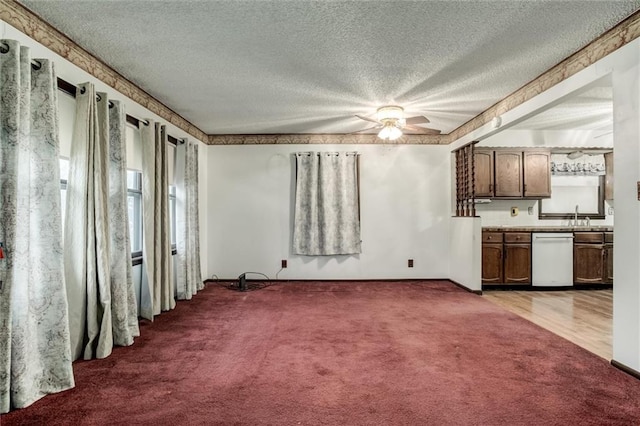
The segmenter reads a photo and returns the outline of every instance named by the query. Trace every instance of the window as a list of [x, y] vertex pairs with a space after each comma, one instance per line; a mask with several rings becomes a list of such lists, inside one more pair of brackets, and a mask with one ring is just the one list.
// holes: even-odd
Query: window
[[171, 244], [172, 252], [176, 250], [176, 188], [174, 184], [169, 187], [169, 206], [170, 228], [170, 240]]
[[137, 258], [142, 257], [142, 173], [137, 171], [129, 170], [127, 172], [127, 197], [128, 205], [129, 229], [131, 245], [132, 257]]
[[60, 180], [61, 202], [61, 214], [63, 226], [64, 226], [65, 215], [66, 211], [66, 199], [67, 185], [69, 170], [69, 159], [59, 158], [60, 176]]

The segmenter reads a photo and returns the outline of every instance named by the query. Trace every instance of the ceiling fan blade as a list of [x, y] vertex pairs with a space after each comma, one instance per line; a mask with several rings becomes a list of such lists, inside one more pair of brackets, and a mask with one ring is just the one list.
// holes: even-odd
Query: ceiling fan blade
[[436, 129], [426, 128], [410, 125], [406, 125], [403, 129], [411, 133], [416, 133], [428, 135], [437, 135], [441, 134], [441, 131]]
[[423, 124], [430, 123], [430, 120], [423, 116], [413, 116], [415, 117], [410, 117], [405, 119], [406, 124], [412, 125], [417, 124]]
[[379, 124], [381, 124], [380, 122], [374, 119], [364, 116], [356, 114], [355, 116], [363, 120]]
[[360, 130], [353, 132], [349, 133], [351, 134], [355, 134], [364, 132], [372, 130], [379, 129], [382, 127], [380, 126], [374, 126], [372, 127]]

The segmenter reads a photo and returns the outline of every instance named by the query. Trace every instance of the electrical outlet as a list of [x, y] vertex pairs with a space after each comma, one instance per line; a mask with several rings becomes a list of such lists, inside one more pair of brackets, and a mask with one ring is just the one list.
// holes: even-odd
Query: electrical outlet
[[614, 209], [613, 207], [609, 207], [608, 210], [608, 215], [614, 215]]
[[518, 207], [511, 207], [511, 216], [514, 217], [518, 215], [519, 214], [519, 210]]
[[533, 215], [534, 213], [533, 206], [529, 206], [528, 209], [528, 215]]
[[287, 268], [287, 261], [286, 259], [282, 259], [281, 262], [281, 267], [284, 268], [282, 269]]
[[413, 268], [414, 266], [414, 260], [412, 259], [408, 259], [408, 266], [409, 268]]

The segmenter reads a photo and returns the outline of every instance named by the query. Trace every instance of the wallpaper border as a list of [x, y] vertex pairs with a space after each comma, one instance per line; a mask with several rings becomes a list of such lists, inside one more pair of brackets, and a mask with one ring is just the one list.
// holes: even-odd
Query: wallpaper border
[[272, 144], [365, 144], [388, 145], [409, 145], [444, 144], [448, 143], [441, 136], [435, 135], [404, 135], [400, 139], [393, 141], [384, 141], [378, 138], [376, 134], [273, 134], [269, 135], [209, 135], [209, 145], [249, 145]]

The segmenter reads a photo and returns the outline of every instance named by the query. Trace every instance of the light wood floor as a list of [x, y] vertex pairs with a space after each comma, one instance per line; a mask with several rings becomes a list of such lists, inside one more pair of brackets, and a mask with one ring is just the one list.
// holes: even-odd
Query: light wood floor
[[495, 290], [483, 291], [483, 297], [528, 320], [608, 360], [612, 360], [612, 289], [602, 290], [534, 291], [499, 291]]

